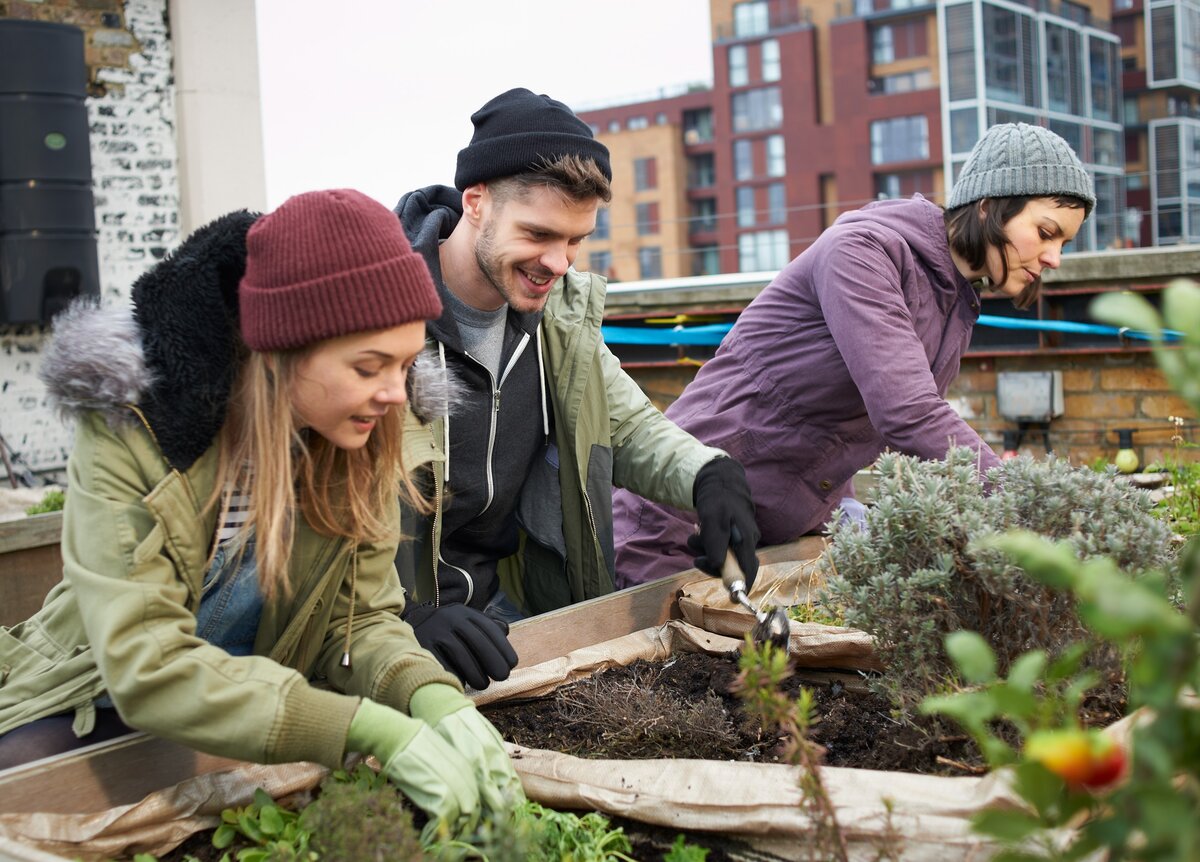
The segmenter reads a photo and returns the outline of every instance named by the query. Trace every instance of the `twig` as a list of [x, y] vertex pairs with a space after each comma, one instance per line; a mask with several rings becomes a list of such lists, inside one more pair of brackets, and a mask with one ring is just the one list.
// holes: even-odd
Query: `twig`
[[939, 755], [935, 757], [935, 762], [961, 770], [973, 775], [981, 775], [985, 774], [989, 771], [987, 767], [981, 766], [974, 766], [967, 764], [948, 758]]

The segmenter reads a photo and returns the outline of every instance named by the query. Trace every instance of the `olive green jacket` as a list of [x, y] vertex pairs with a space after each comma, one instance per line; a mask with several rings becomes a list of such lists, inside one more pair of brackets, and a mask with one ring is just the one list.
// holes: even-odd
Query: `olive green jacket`
[[[93, 701], [106, 691], [128, 725], [212, 753], [258, 762], [312, 761], [340, 766], [349, 724], [362, 696], [404, 711], [414, 690], [432, 681], [458, 685], [416, 641], [409, 626], [398, 618], [405, 602], [392, 564], [396, 544], [359, 545], [350, 648], [351, 668], [340, 667], [350, 609], [352, 549], [346, 541], [317, 535], [301, 521], [293, 548], [290, 590], [265, 600], [253, 656], [235, 658], [195, 636], [195, 618], [209, 545], [216, 531], [216, 512], [201, 509], [212, 490], [217, 456], [212, 448], [184, 473], [170, 467], [145, 425], [110, 428], [98, 413], [80, 418], [71, 459], [63, 531], [64, 579], [33, 618], [10, 629], [0, 628], [0, 733], [46, 716], [74, 710], [76, 733], [88, 733], [94, 717]], [[309, 684], [311, 677], [323, 678], [332, 691]]]
[[[507, 594], [531, 612], [539, 613], [612, 592], [615, 584], [611, 497], [614, 483], [653, 500], [691, 510], [694, 478], [704, 464], [726, 453], [703, 445], [664, 416], [625, 372], [600, 338], [607, 281], [598, 275], [570, 270], [549, 295], [540, 328], [545, 380], [549, 381], [558, 467], [551, 458], [536, 458], [518, 504], [518, 518], [522, 531], [522, 551], [500, 565], [501, 583]], [[415, 588], [418, 599], [437, 601], [437, 552], [441, 539], [438, 511], [426, 520], [405, 521], [405, 534], [418, 538], [411, 572], [401, 565], [401, 579]], [[405, 432], [405, 466], [433, 465], [434, 501], [441, 502], [442, 464], [445, 460], [443, 419], [435, 419], [424, 426], [410, 416]]]

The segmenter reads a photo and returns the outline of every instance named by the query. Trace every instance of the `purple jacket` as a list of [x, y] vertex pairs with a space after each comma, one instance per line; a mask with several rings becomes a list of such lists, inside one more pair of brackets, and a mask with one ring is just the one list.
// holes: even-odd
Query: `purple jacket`
[[[713, 358], [665, 414], [706, 444], [721, 448], [745, 465], [764, 545], [787, 542], [821, 527], [844, 496], [853, 496], [851, 477], [887, 448], [926, 459], [941, 459], [952, 444], [977, 449], [982, 472], [1000, 462], [994, 452], [945, 401], [944, 395], [957, 374], [981, 306], [975, 289], [956, 269], [949, 250], [942, 209], [918, 195], [911, 199], [876, 202], [842, 216], [768, 285], [743, 312]], [[623, 489], [614, 496], [617, 585], [623, 587], [661, 577], [692, 566], [684, 541], [696, 529], [694, 514], [651, 503]]]

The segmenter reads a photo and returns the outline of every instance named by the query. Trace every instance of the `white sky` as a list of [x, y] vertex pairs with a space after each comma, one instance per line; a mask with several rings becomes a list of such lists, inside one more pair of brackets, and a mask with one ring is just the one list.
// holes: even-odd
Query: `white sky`
[[657, 89], [695, 81], [712, 81], [709, 0], [341, 0], [256, 0], [268, 209], [298, 192], [333, 187], [354, 187], [391, 207], [405, 191], [436, 183], [452, 185], [457, 151], [468, 143], [472, 130], [469, 116], [493, 96], [520, 85], [573, 106], [656, 94]]

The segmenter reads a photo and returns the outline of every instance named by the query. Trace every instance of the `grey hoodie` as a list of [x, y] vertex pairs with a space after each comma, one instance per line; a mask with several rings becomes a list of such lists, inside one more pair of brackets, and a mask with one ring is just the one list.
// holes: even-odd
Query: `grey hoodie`
[[[786, 542], [822, 527], [843, 496], [852, 496], [851, 478], [887, 448], [928, 459], [941, 459], [952, 444], [976, 449], [982, 472], [1000, 463], [994, 452], [944, 399], [957, 372], [981, 308], [976, 290], [957, 270], [950, 254], [942, 209], [918, 195], [910, 199], [877, 202], [843, 215], [769, 284], [743, 312], [714, 357], [665, 414], [704, 443], [724, 449], [746, 467], [764, 545]], [[613, 495], [618, 587], [653, 579], [690, 566], [684, 542], [695, 528], [693, 516], [621, 491]]]

